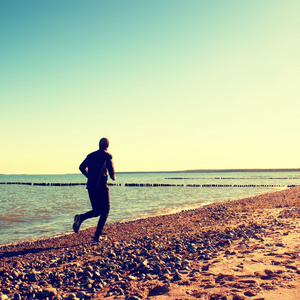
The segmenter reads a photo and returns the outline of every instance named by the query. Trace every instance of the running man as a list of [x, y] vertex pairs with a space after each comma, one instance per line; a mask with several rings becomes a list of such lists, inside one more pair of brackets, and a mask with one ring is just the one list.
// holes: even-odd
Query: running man
[[110, 211], [109, 190], [107, 183], [108, 173], [112, 180], [115, 180], [115, 173], [111, 155], [107, 151], [109, 144], [108, 138], [102, 138], [99, 143], [99, 150], [90, 153], [80, 165], [79, 169], [87, 178], [87, 188], [92, 208], [93, 209], [83, 214], [75, 215], [74, 220], [73, 229], [75, 233], [79, 232], [80, 225], [87, 219], [100, 216], [93, 240], [94, 242], [98, 242]]

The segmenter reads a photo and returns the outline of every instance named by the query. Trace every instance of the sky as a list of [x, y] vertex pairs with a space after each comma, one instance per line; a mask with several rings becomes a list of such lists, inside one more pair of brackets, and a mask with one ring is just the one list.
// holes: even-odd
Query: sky
[[300, 168], [300, 128], [299, 116], [300, 106], [300, 1], [296, 0], [187, 0], [154, 0], [148, 1], [124, 0], [34, 0], [2, 0], [0, 4], [0, 142], [0, 174], [55, 174], [78, 173], [78, 167], [88, 153], [98, 150], [99, 138], [106, 137], [111, 141], [108, 151], [112, 154], [116, 172], [166, 171], [201, 169]]

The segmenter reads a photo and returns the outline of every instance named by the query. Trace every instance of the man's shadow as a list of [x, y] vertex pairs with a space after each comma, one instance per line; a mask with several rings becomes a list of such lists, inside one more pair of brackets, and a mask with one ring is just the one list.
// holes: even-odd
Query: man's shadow
[[84, 245], [87, 243], [80, 243], [78, 244], [74, 244], [71, 246], [64, 246], [52, 247], [48, 247], [42, 248], [44, 247], [24, 249], [13, 251], [8, 251], [10, 250], [4, 251], [6, 250], [2, 251], [2, 248], [8, 247], [6, 246], [0, 246], [0, 259], [5, 258], [10, 258], [18, 256], [22, 256], [28, 254], [35, 254], [43, 252], [52, 250], [56, 250], [68, 248], [75, 248], [75, 247]]

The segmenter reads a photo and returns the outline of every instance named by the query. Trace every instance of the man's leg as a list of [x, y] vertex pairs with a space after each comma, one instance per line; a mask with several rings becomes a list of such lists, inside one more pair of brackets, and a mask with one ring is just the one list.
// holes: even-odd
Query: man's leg
[[83, 214], [77, 215], [75, 215], [74, 220], [73, 229], [75, 233], [79, 233], [79, 229], [83, 221], [90, 218], [96, 217], [100, 215], [100, 211], [97, 204], [99, 197], [97, 191], [89, 190], [88, 190], [90, 201], [93, 209]]
[[109, 213], [110, 207], [109, 194], [109, 190], [107, 185], [103, 187], [101, 187], [99, 196], [100, 198], [98, 203], [100, 203], [100, 208], [101, 214], [98, 223], [94, 238], [94, 241], [98, 241], [100, 236], [101, 236], [103, 228], [107, 220]]

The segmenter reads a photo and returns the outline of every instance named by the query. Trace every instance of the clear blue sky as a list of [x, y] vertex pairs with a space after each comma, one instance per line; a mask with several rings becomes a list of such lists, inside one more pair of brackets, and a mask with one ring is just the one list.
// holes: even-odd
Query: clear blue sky
[[233, 168], [289, 168], [300, 167], [299, 159], [300, 63], [300, 0], [276, 0], [242, 1], [162, 0], [142, 1], [138, 0], [100, 1], [14, 0], [0, 2], [0, 108], [1, 142], [0, 173], [54, 174], [78, 172], [78, 166], [88, 153], [98, 149], [98, 140], [104, 136], [110, 139], [110, 148], [117, 171], [148, 171]]

